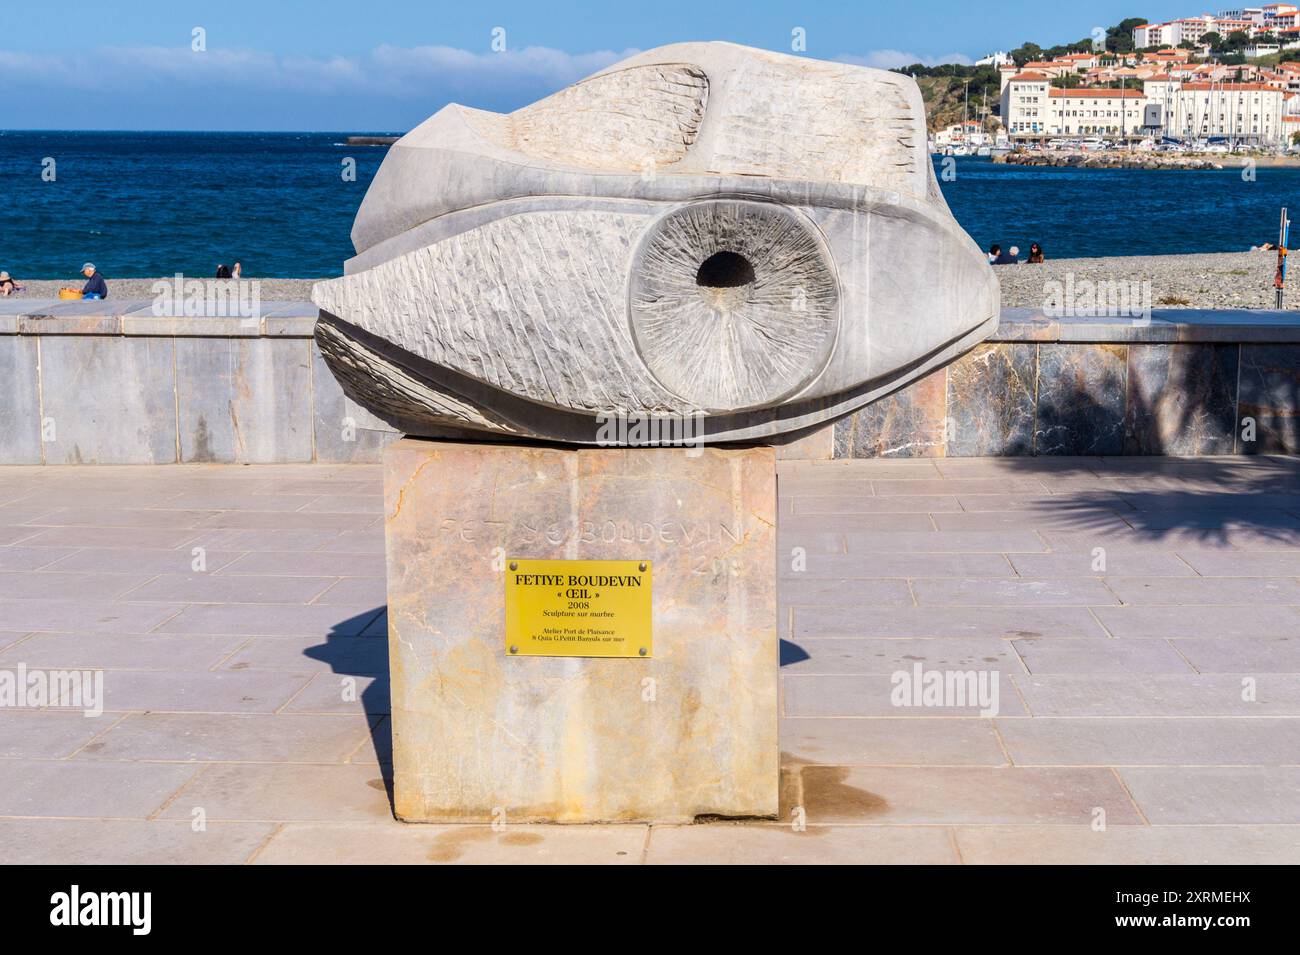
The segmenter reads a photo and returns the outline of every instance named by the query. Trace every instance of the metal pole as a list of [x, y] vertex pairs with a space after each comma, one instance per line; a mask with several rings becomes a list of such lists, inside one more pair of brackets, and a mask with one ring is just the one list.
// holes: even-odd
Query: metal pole
[[1276, 293], [1276, 306], [1279, 310], [1283, 308], [1285, 278], [1286, 274], [1287, 244], [1289, 237], [1289, 221], [1286, 207], [1282, 207], [1279, 230], [1278, 259], [1274, 282]]

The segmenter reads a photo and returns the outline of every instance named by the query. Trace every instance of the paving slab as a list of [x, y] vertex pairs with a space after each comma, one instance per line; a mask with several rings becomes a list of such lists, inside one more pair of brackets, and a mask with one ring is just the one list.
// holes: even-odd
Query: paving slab
[[883, 497], [870, 496], [866, 494], [816, 494], [812, 493], [790, 494], [781, 493], [781, 513], [801, 517], [819, 515], [835, 515], [844, 517], [888, 513], [927, 513], [939, 511], [958, 511], [962, 509], [955, 495], [898, 495]]
[[186, 605], [179, 603], [138, 602], [95, 600], [0, 600], [0, 627], [33, 631], [147, 633], [177, 615]]
[[30, 666], [54, 669], [157, 670], [207, 670], [215, 666], [246, 642], [246, 638], [230, 635], [198, 635], [120, 634], [74, 632], [70, 633], [37, 633], [15, 646], [6, 647], [0, 654], [0, 667], [11, 666], [20, 661]]
[[173, 529], [153, 527], [105, 527], [89, 526], [45, 527], [30, 525], [21, 542], [30, 547], [77, 548], [140, 548], [173, 549], [191, 542], [197, 543], [200, 532], [196, 529]]
[[[190, 546], [169, 549], [89, 547], [74, 551], [68, 550], [63, 557], [40, 569], [44, 571], [61, 573], [73, 571], [118, 574], [126, 572], [154, 575], [165, 574], [190, 574], [200, 567], [208, 573], [214, 573], [243, 555], [238, 551], [218, 551]], [[56, 548], [31, 548], [32, 552], [46, 551], [57, 552]]]
[[893, 673], [901, 669], [910, 671], [914, 664], [921, 663], [925, 668], [948, 669], [996, 669], [1005, 673], [1023, 672], [1016, 651], [1008, 641], [995, 637], [959, 637], [955, 638], [844, 639], [803, 639], [796, 642], [784, 640], [781, 649], [781, 671], [783, 675], [800, 674], [842, 674]]
[[373, 577], [383, 580], [386, 574], [384, 560], [379, 555], [370, 555], [293, 551], [263, 551], [244, 554], [218, 571], [220, 576], [298, 576]]
[[1290, 637], [1232, 637], [1175, 639], [1170, 642], [1193, 668], [1202, 673], [1283, 673], [1300, 674], [1300, 634]]
[[1070, 579], [1056, 578], [1034, 579], [954, 579], [915, 580], [913, 588], [918, 606], [951, 607], [1002, 606], [1027, 607], [1062, 606], [1100, 606], [1118, 604], [1118, 599], [1102, 581], [1088, 578]]
[[381, 577], [345, 577], [339, 579], [311, 601], [315, 605], [349, 608], [359, 611], [387, 604], [386, 580]]
[[[232, 634], [247, 636], [272, 635], [319, 635], [323, 643], [328, 636], [356, 636], [383, 610], [381, 605], [359, 612], [351, 612], [347, 609], [325, 606], [278, 604], [211, 604], [207, 605], [179, 605], [158, 631], [166, 633]], [[0, 621], [4, 620], [4, 609], [0, 604]]]
[[1096, 809], [1103, 809], [1111, 825], [1138, 824], [1142, 821], [1127, 793], [1111, 770], [1080, 768], [993, 768], [971, 767], [925, 768], [807, 766], [801, 769], [802, 788], [798, 796], [811, 824], [833, 823], [912, 824], [1062, 824], [1090, 826]]
[[1289, 675], [1242, 676], [1222, 674], [1181, 675], [1143, 674], [1125, 675], [1090, 674], [1086, 675], [1047, 675], [1019, 676], [1013, 678], [1034, 717], [1141, 716], [1167, 718], [1223, 716], [1300, 716], [1300, 681]]
[[1189, 551], [1179, 555], [1196, 573], [1206, 577], [1300, 577], [1300, 550], [1267, 552], [1249, 551]]
[[1300, 605], [1300, 581], [1284, 577], [1262, 578], [1228, 577], [1224, 578], [1142, 578], [1108, 577], [1106, 584], [1127, 606], [1145, 606], [1158, 605], [1179, 607], [1234, 604], [1258, 606], [1267, 605]]
[[1300, 763], [1300, 736], [1295, 719], [1249, 718], [1183, 718], [1161, 719], [1058, 718], [1043, 719], [998, 720], [995, 724], [1009, 755], [1017, 765], [1129, 766], [1164, 765], [1276, 765]]
[[869, 614], [843, 607], [793, 607], [793, 639], [809, 637], [995, 637], [1105, 637], [1106, 633], [1088, 608], [1076, 607], [1026, 608], [1004, 607], [911, 607], [875, 609]]
[[389, 681], [386, 673], [380, 676], [336, 672], [331, 674], [318, 673], [303, 690], [295, 695], [285, 708], [286, 713], [333, 714], [389, 714], [391, 705]]
[[369, 864], [640, 864], [649, 832], [646, 826], [507, 826], [500, 832], [488, 826], [451, 826], [409, 825], [391, 821], [386, 823], [346, 824], [292, 823], [282, 828], [254, 858], [256, 864], [328, 865]]
[[73, 760], [0, 759], [0, 816], [123, 818], [146, 818], [157, 810], [194, 775], [195, 767], [165, 763], [129, 762], [96, 762]]
[[838, 553], [805, 552], [795, 561], [794, 556], [783, 553], [778, 563], [778, 577], [791, 580], [807, 578], [832, 578], [841, 580], [899, 578], [950, 577], [1016, 577], [1016, 570], [1005, 556], [997, 553], [953, 554], [890, 554], [850, 555]]
[[1110, 550], [1103, 548], [1098, 552], [1085, 551], [1044, 554], [1013, 554], [1008, 556], [1009, 561], [1019, 575], [1030, 578], [1123, 576], [1127, 577], [1192, 576], [1197, 573], [1189, 563], [1173, 553], [1139, 550]]
[[1140, 638], [1263, 637], [1300, 635], [1300, 611], [1293, 607], [1248, 604], [1233, 606], [1194, 606], [1097, 607], [1092, 613], [1109, 634], [1119, 638]]
[[190, 821], [180, 822], [104, 819], [0, 819], [0, 843], [4, 843], [6, 863], [13, 865], [119, 865], [240, 864], [249, 859], [276, 829], [271, 823], [211, 823], [196, 832]]
[[715, 824], [687, 826], [652, 826], [645, 861], [649, 864], [773, 865], [792, 864], [842, 865], [887, 864], [938, 865], [957, 863], [950, 832], [944, 827], [864, 826], [805, 826], [800, 832], [788, 825], [735, 825]]
[[0, 758], [58, 759], [69, 756], [111, 725], [111, 720], [89, 717], [79, 710], [46, 708], [41, 710], [6, 708], [0, 710]]
[[842, 531], [858, 534], [881, 533], [904, 533], [909, 532], [928, 533], [936, 530], [932, 514], [925, 512], [901, 513], [821, 514], [798, 516], [797, 523], [799, 534]]
[[829, 765], [960, 766], [969, 765], [998, 766], [1007, 765], [1008, 761], [998, 738], [993, 720], [978, 718], [886, 719], [801, 718], [785, 717], [781, 723], [782, 765], [788, 767], [815, 764]]
[[[783, 677], [783, 715], [790, 717], [874, 717], [905, 719], [1027, 715], [1013, 682], [994, 667], [954, 670], [914, 664], [922, 669], [919, 675], [904, 669], [897, 678], [887, 673], [856, 675], [787, 675]], [[953, 689], [932, 703], [923, 691], [910, 688], [923, 685], [926, 670], [935, 671], [945, 684], [951, 681]], [[899, 687], [909, 689], [905, 697]]]
[[392, 811], [385, 780], [376, 768], [362, 765], [328, 765], [212, 764], [204, 767], [182, 793], [158, 815], [163, 819], [190, 819], [198, 809], [211, 821], [392, 821]]
[[105, 672], [103, 683], [105, 710], [112, 712], [151, 712], [222, 713], [275, 712], [288, 703], [310, 681], [311, 673], [272, 671], [213, 672], [186, 670], [112, 670]]
[[895, 579], [853, 579], [847, 580], [798, 577], [792, 577], [783, 582], [781, 596], [784, 605], [823, 606], [841, 606], [867, 608], [882, 607], [912, 607], [914, 603], [907, 581]]
[[[956, 531], [947, 528], [944, 532], [852, 532], [843, 535], [848, 554], [987, 553], [1043, 553], [1048, 549], [1042, 537], [1029, 530], [1000, 530]], [[783, 540], [795, 541], [801, 536], [796, 528], [786, 527], [781, 531]]]
[[80, 599], [95, 600], [111, 600], [124, 595], [152, 579], [151, 574], [125, 573], [109, 574], [74, 572], [12, 572], [0, 572], [0, 592], [7, 600], [36, 600], [45, 601], [57, 599], [67, 594], [76, 594]]
[[137, 601], [163, 601], [228, 605], [249, 604], [305, 604], [326, 591], [336, 582], [336, 578], [328, 577], [218, 576], [211, 573], [194, 574], [165, 574], [155, 576], [129, 592], [128, 598]]
[[1120, 774], [1146, 818], [1154, 825], [1272, 824], [1300, 825], [1300, 766], [1268, 767], [1217, 767], [1127, 768], [1120, 770]]
[[[0, 545], [0, 571], [35, 571], [49, 566], [78, 552], [76, 548], [8, 546]], [[94, 569], [92, 568], [69, 568], [73, 569]]]
[[[347, 675], [385, 675], [388, 671], [388, 650], [386, 641], [362, 637], [331, 637], [324, 645], [311, 638], [301, 639], [290, 637], [257, 637], [246, 642], [241, 648], [224, 659], [221, 668], [231, 670], [287, 670], [297, 672], [320, 672]], [[193, 640], [202, 638], [190, 636], [173, 638], [179, 640]]]
[[965, 864], [1078, 865], [1295, 865], [1300, 863], [1300, 828], [1278, 825], [1252, 826], [1109, 826], [1104, 831], [1060, 826], [956, 827], [954, 841]]
[[79, 751], [71, 762], [160, 760], [177, 762], [224, 761], [298, 763], [341, 763], [364, 744], [369, 744], [372, 720], [359, 715], [311, 716], [284, 714], [233, 714], [147, 713], [130, 715], [106, 731], [100, 739]]
[[1188, 661], [1167, 642], [1162, 640], [1111, 640], [1099, 641], [1089, 638], [1027, 638], [1011, 642], [1030, 674], [1082, 674], [1103, 673], [1124, 674], [1147, 673], [1190, 673], [1196, 671]]

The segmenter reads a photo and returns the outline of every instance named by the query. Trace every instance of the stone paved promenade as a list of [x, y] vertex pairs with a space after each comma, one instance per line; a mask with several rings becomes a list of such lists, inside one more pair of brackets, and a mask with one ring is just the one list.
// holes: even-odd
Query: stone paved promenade
[[[66, 708], [0, 708], [0, 839], [6, 862], [844, 862], [1300, 862], [1300, 460], [1240, 457], [1194, 459], [962, 459], [849, 461], [782, 465], [779, 568], [782, 578], [784, 813], [782, 823], [672, 827], [422, 827], [392, 821], [384, 778], [389, 754], [380, 475], [374, 466], [0, 468], [0, 668], [105, 668], [106, 713], [97, 719]], [[998, 710], [891, 705], [891, 673], [936, 670], [998, 674]], [[795, 806], [807, 813], [804, 833], [787, 823]]]

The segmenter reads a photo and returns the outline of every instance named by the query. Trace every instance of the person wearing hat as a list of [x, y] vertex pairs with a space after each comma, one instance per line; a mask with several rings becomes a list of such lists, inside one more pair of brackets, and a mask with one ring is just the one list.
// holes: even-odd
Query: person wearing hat
[[82, 298], [91, 298], [104, 299], [108, 297], [108, 285], [93, 263], [84, 264], [81, 271], [87, 280], [82, 290]]
[[0, 270], [0, 296], [9, 296], [22, 289], [18, 286], [7, 271]]

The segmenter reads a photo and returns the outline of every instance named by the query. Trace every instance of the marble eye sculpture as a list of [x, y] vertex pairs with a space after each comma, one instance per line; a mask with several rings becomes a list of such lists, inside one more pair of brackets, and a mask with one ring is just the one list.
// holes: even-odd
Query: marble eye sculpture
[[344, 276], [314, 286], [319, 348], [348, 395], [406, 434], [601, 443], [610, 416], [697, 419], [708, 442], [781, 441], [842, 416], [953, 360], [995, 329], [999, 312], [998, 284], [981, 251], [956, 223], [941, 195], [928, 157], [924, 107], [916, 83], [901, 74], [715, 43], [686, 43], [643, 52], [507, 116], [450, 104], [393, 145], [357, 213]]

